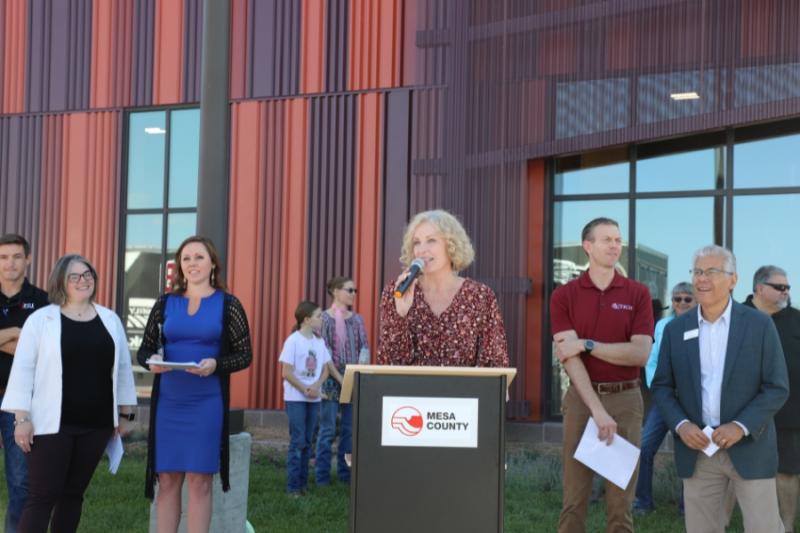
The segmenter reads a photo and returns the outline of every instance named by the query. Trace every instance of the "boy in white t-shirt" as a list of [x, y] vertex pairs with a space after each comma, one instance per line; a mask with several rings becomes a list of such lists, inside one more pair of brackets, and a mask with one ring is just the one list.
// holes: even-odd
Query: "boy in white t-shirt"
[[311, 442], [317, 421], [321, 396], [320, 388], [328, 376], [327, 363], [331, 358], [325, 343], [317, 334], [321, 327], [321, 308], [312, 302], [304, 301], [299, 304], [295, 312], [296, 325], [295, 330], [285, 341], [279, 360], [282, 366], [282, 371], [286, 411], [289, 419], [290, 439], [287, 466], [287, 490], [290, 496], [297, 497], [305, 493], [308, 481], [308, 465], [310, 456]]

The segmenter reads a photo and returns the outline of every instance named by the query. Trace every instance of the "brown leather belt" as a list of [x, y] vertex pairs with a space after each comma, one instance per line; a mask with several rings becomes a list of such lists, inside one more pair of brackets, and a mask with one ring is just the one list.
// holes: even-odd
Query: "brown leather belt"
[[592, 382], [592, 387], [598, 394], [603, 395], [617, 393], [641, 387], [641, 380], [638, 378], [633, 380], [613, 382]]

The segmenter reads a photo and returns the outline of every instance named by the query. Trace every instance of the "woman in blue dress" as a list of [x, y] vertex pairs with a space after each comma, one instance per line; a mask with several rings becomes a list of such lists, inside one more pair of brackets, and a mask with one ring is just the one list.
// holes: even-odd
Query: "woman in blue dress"
[[[236, 298], [225, 291], [226, 287], [221, 275], [221, 265], [213, 243], [205, 237], [194, 236], [187, 239], [180, 245], [175, 257], [177, 269], [172, 293], [161, 296], [152, 309], [137, 358], [140, 364], [155, 374], [151, 402], [146, 484], [146, 495], [152, 499], [156, 478], [160, 487], [156, 501], [158, 532], [177, 532], [181, 513], [181, 493], [184, 479], [188, 485], [187, 529], [191, 532], [208, 531], [211, 515], [212, 480], [215, 473], [220, 472], [223, 490], [228, 490], [228, 441], [229, 375], [250, 365], [252, 354], [249, 329], [244, 309]], [[167, 363], [193, 363], [197, 365], [179, 369], [161, 365], [160, 361]]]

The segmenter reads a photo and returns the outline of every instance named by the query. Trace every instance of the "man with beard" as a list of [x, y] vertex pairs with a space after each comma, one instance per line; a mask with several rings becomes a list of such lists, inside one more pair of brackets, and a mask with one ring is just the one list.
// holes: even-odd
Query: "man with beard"
[[790, 289], [786, 271], [773, 265], [759, 267], [754, 276], [753, 283], [753, 294], [748, 297], [745, 304], [763, 311], [771, 316], [777, 328], [786, 361], [790, 387], [789, 399], [775, 416], [778, 450], [778, 470], [776, 481], [780, 514], [786, 532], [792, 532], [796, 513], [798, 495], [800, 487], [800, 418], [797, 414], [800, 410], [800, 312], [789, 305]]

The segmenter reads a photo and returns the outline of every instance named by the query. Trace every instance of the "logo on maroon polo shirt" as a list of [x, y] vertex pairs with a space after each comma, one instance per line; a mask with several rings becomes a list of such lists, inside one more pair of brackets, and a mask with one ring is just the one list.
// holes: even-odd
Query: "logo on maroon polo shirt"
[[611, 306], [612, 309], [617, 310], [633, 311], [634, 307], [633, 306], [629, 304], [617, 303], [612, 303]]
[[405, 436], [415, 436], [420, 433], [423, 427], [423, 418], [421, 412], [414, 407], [408, 406], [398, 408], [392, 415], [391, 420], [391, 426]]

